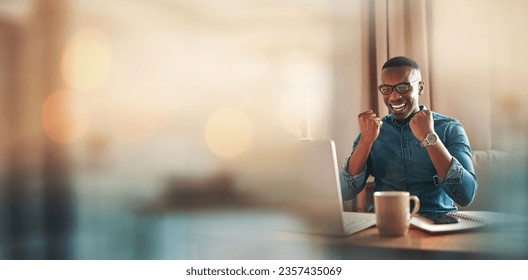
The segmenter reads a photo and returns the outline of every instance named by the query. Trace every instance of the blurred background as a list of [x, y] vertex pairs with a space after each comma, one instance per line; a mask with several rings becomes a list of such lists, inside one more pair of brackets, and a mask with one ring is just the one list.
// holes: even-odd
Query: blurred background
[[[296, 218], [274, 213], [285, 201], [284, 181], [293, 175], [288, 144], [299, 139], [335, 139], [340, 165], [350, 153], [359, 129], [356, 118], [359, 113], [370, 108], [382, 115], [387, 113], [376, 91], [380, 66], [389, 56], [404, 55], [415, 57], [422, 67], [427, 90], [422, 103], [434, 110], [462, 121], [474, 150], [525, 154], [528, 146], [528, 99], [523, 82], [528, 79], [528, 1], [518, 0], [371, 1], [365, 0], [251, 0], [190, 0], [0, 0], [0, 259], [155, 259], [220, 258], [232, 248], [207, 244], [208, 250], [201, 248], [186, 229], [192, 227], [230, 228], [240, 224], [259, 225], [296, 223]], [[236, 258], [325, 258], [325, 251], [299, 244], [272, 244], [273, 250], [264, 243], [257, 252], [235, 252]], [[498, 173], [515, 168], [524, 170], [508, 178], [518, 187], [502, 192], [506, 199], [516, 198], [516, 212], [526, 211], [526, 161], [520, 164], [489, 167]], [[217, 217], [219, 210], [229, 211], [230, 215]], [[214, 215], [199, 216], [203, 210]]]

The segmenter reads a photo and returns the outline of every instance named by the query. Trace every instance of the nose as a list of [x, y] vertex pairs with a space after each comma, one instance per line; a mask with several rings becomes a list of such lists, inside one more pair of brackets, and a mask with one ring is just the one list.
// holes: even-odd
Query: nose
[[395, 101], [399, 99], [402, 96], [394, 89], [389, 96], [389, 100], [391, 101]]

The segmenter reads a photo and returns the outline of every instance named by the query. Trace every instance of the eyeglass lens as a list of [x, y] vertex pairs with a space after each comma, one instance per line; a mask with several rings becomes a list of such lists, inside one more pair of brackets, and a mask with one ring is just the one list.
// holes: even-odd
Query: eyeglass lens
[[387, 85], [385, 85], [380, 87], [380, 92], [384, 95], [388, 95], [392, 93], [393, 89], [395, 89], [398, 93], [402, 94], [407, 93], [410, 89], [411, 88], [411, 84], [404, 83], [393, 86]]

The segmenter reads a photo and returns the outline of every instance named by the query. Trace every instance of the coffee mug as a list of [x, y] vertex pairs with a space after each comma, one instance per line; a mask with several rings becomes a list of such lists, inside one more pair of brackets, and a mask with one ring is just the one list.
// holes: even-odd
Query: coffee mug
[[[374, 200], [376, 220], [376, 225], [380, 234], [384, 236], [401, 236], [406, 234], [410, 225], [410, 220], [412, 216], [416, 215], [420, 207], [420, 202], [417, 196], [411, 195], [407, 192], [403, 191], [383, 191], [374, 193]], [[414, 208], [410, 213], [410, 200], [415, 201]]]

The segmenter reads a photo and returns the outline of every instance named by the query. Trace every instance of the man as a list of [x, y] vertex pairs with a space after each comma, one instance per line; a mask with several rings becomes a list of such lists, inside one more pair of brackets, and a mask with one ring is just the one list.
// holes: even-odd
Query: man
[[462, 125], [456, 120], [431, 111], [419, 104], [419, 96], [423, 94], [424, 86], [418, 64], [412, 59], [400, 56], [389, 59], [382, 67], [381, 76], [381, 84], [378, 88], [390, 113], [381, 120], [371, 109], [358, 115], [361, 132], [354, 144], [352, 153], [345, 163], [340, 173], [343, 199], [348, 200], [356, 196], [363, 188], [369, 175], [375, 176], [375, 191], [407, 191], [420, 198], [420, 212], [444, 212], [457, 210], [455, 203], [461, 206], [467, 206], [472, 202], [477, 190], [477, 182], [472, 163], [472, 154], [468, 139]]

